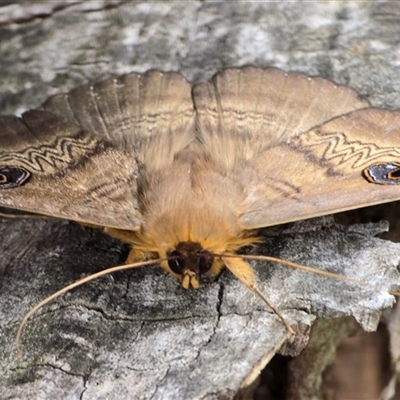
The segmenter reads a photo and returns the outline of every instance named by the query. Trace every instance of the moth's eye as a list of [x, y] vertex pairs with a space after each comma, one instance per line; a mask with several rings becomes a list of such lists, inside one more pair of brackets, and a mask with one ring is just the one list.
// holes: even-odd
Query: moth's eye
[[175, 273], [181, 275], [183, 272], [185, 266], [185, 262], [184, 258], [180, 252], [176, 250], [174, 250], [168, 253], [168, 257], [173, 257], [175, 258], [171, 259], [168, 260], [168, 264], [171, 270]]
[[17, 187], [23, 185], [28, 180], [30, 176], [30, 172], [23, 168], [13, 167], [0, 167], [0, 189], [11, 188]]
[[198, 253], [198, 266], [200, 274], [202, 274], [208, 272], [211, 268], [214, 260], [214, 256], [208, 251], [204, 250]]

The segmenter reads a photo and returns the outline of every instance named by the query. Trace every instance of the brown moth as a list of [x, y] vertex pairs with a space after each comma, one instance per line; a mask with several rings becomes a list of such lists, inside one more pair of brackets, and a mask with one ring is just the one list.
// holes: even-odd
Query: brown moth
[[26, 112], [20, 117], [0, 116], [0, 206], [68, 219], [100, 227], [107, 233], [133, 245], [126, 263], [152, 258], [162, 258], [161, 266], [181, 281], [184, 288], [199, 288], [201, 274], [218, 274], [224, 265], [250, 289], [257, 291], [252, 269], [244, 259], [230, 256], [242, 247], [259, 241], [257, 232], [259, 228], [400, 199], [400, 112], [373, 108], [350, 88], [336, 85], [322, 78], [311, 78], [299, 73], [287, 73], [274, 68], [262, 69], [248, 67], [225, 70], [207, 82], [192, 86], [179, 74], [154, 71], [141, 75], [135, 73], [76, 88], [68, 94], [59, 94], [48, 99], [40, 109]]

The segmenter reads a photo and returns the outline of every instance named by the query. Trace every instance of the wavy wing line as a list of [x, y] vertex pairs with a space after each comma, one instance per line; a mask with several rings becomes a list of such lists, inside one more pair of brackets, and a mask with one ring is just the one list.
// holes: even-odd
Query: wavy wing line
[[74, 165], [81, 157], [77, 157], [77, 152], [82, 154], [93, 151], [93, 150], [99, 142], [88, 136], [80, 138], [70, 138], [66, 137], [57, 139], [54, 145], [42, 145], [38, 147], [31, 147], [27, 148], [21, 152], [15, 153], [5, 153], [0, 156], [0, 164], [6, 165], [11, 164], [20, 166], [38, 172], [45, 172], [46, 166], [55, 169], [60, 169], [60, 164]]
[[319, 149], [313, 153], [321, 154], [321, 160], [330, 161], [335, 160], [335, 165], [339, 166], [347, 163], [351, 163], [350, 168], [355, 169], [364, 167], [385, 156], [389, 159], [390, 158], [400, 159], [400, 148], [392, 147], [380, 147], [373, 143], [365, 143], [358, 141], [350, 141], [343, 132], [335, 132], [324, 134], [323, 138], [314, 132], [310, 135], [299, 137], [300, 146], [304, 148], [315, 147]]

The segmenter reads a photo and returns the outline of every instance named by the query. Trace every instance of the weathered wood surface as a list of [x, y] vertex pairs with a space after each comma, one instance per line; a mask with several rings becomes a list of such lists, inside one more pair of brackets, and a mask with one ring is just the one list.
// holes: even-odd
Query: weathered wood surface
[[[298, 323], [302, 333], [292, 345], [281, 348], [289, 336], [277, 318], [269, 313], [258, 299], [226, 272], [214, 282], [210, 281], [194, 292], [186, 292], [168, 275], [155, 266], [101, 279], [71, 293], [41, 310], [29, 323], [23, 335], [24, 359], [17, 360], [13, 341], [18, 323], [31, 306], [54, 291], [84, 275], [122, 262], [127, 251], [121, 244], [96, 231], [63, 221], [1, 219], [0, 268], [2, 272], [0, 296], [0, 396], [5, 399], [46, 398], [84, 399], [129, 398], [231, 398], [256, 377], [258, 372], [278, 350], [295, 355], [307, 342], [308, 327], [318, 318], [329, 318], [330, 345], [314, 357], [322, 361], [314, 371], [305, 351], [293, 369], [311, 371], [302, 378], [296, 378], [288, 389], [288, 396], [320, 396], [322, 390], [318, 379], [324, 368], [333, 358], [336, 343], [351, 330], [345, 317], [352, 316], [367, 330], [375, 330], [382, 309], [391, 306], [393, 299], [386, 294], [323, 278], [262, 263], [254, 264], [261, 287], [293, 325]], [[142, 72], [151, 68], [181, 71], [191, 82], [206, 79], [222, 68], [249, 64], [278, 67], [326, 77], [355, 88], [377, 106], [400, 108], [399, 88], [400, 84], [399, 55], [397, 48], [399, 4], [339, 2], [327, 3], [221, 3], [205, 2], [167, 3], [78, 1], [58, 3], [57, 7], [31, 4], [11, 4], [0, 7], [0, 114], [15, 113], [40, 105], [50, 94], [68, 90], [79, 84], [132, 71]], [[348, 227], [333, 226], [326, 218], [266, 230], [266, 243], [255, 251], [338, 272], [387, 288], [400, 283], [397, 271], [400, 255], [400, 246], [373, 237], [385, 228], [384, 224]]]

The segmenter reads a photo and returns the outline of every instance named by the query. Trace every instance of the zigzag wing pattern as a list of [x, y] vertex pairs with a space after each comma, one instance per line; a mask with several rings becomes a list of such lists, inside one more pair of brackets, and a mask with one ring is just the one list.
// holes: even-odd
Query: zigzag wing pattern
[[[249, 163], [243, 173], [242, 180], [246, 182], [247, 192], [244, 209], [240, 219], [244, 227], [249, 228], [278, 224], [301, 219], [400, 199], [400, 180], [395, 181], [399, 169], [400, 153], [400, 112], [369, 108], [350, 113], [334, 119], [258, 156]], [[368, 179], [368, 170], [376, 165], [388, 165], [389, 177], [392, 172], [392, 180], [386, 185], [378, 185], [371, 183], [372, 179]]]
[[2, 206], [105, 226], [124, 227], [124, 229], [138, 229], [140, 222], [140, 213], [136, 195], [137, 191], [137, 165], [133, 156], [98, 139], [77, 125], [68, 122], [46, 111], [34, 110], [23, 114], [22, 118], [7, 116], [0, 118], [0, 185], [5, 189], [0, 191], [0, 205]]

